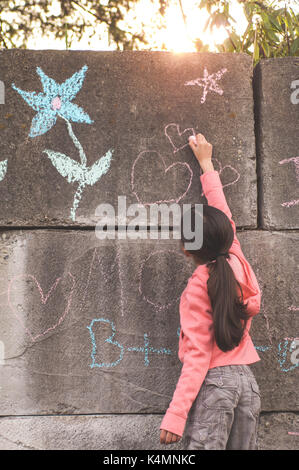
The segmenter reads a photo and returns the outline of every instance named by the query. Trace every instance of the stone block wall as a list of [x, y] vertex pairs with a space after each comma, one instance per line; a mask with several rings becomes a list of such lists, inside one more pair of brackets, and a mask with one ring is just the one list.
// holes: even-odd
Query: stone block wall
[[[262, 409], [259, 432], [259, 449], [296, 449], [299, 437], [298, 408], [298, 246], [299, 58], [264, 59], [253, 72], [251, 58], [245, 54], [144, 52], [33, 51], [17, 50], [0, 51], [0, 78], [5, 96], [0, 101], [1, 154], [0, 159], [0, 376], [0, 449], [170, 449], [159, 444], [159, 425], [170, 401], [182, 367], [177, 356], [179, 327], [179, 297], [195, 267], [181, 253], [178, 240], [166, 234], [169, 222], [161, 216], [159, 223], [161, 231], [151, 238], [151, 208], [205, 201], [200, 182], [201, 171], [188, 144], [188, 136], [200, 132], [213, 144], [213, 162], [220, 175], [243, 251], [256, 273], [262, 292], [262, 310], [252, 323], [251, 336], [262, 360], [252, 366], [262, 393]], [[111, 239], [100, 239], [96, 229], [102, 214], [102, 204], [110, 204], [106, 217]], [[137, 214], [119, 210], [123, 204], [139, 208], [139, 233], [125, 232]], [[182, 440], [171, 449], [184, 449]]]

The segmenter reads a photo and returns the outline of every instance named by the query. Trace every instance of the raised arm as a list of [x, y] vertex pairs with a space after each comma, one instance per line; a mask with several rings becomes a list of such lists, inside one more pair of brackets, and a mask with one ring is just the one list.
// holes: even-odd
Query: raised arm
[[208, 142], [206, 140], [202, 134], [198, 134], [196, 139], [191, 137], [189, 141], [191, 147], [202, 169], [203, 173], [200, 177], [203, 191], [209, 205], [213, 206], [224, 212], [230, 220], [234, 234], [234, 238], [232, 246], [241, 248], [239, 241], [236, 235], [236, 225], [232, 218], [232, 214], [228, 205], [224, 194], [221, 180], [218, 171], [215, 170], [211, 159], [212, 155], [212, 145]]

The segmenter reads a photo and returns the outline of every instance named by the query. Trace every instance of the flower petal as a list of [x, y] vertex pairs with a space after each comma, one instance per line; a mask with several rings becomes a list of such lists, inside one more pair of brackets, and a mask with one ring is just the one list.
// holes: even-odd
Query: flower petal
[[60, 91], [60, 85], [55, 82], [55, 80], [47, 76], [40, 67], [37, 67], [37, 72], [40, 76], [43, 88], [44, 91], [47, 96], [51, 99], [58, 95]]
[[12, 83], [12, 88], [16, 90], [22, 97], [35, 111], [39, 111], [39, 110], [47, 107], [50, 106], [50, 102], [47, 96], [46, 97], [43, 93], [29, 92], [20, 89], [13, 84]]
[[86, 71], [88, 67], [86, 65], [81, 68], [81, 70], [75, 73], [62, 84], [60, 86], [60, 95], [64, 100], [69, 101], [73, 100], [81, 88], [84, 80]]
[[32, 120], [31, 128], [30, 130], [29, 137], [35, 137], [43, 134], [50, 130], [55, 123], [57, 118], [56, 116], [56, 112], [54, 110], [48, 109], [46, 110], [42, 110], [38, 112]]
[[83, 122], [91, 124], [95, 121], [91, 120], [89, 116], [82, 108], [75, 104], [70, 102], [64, 102], [62, 101], [61, 107], [59, 110], [58, 115], [62, 115], [65, 118], [74, 122]]

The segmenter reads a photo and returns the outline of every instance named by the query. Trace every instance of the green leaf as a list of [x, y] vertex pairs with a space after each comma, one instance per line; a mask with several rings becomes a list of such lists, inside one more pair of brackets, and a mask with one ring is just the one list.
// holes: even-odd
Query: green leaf
[[203, 31], [205, 32], [211, 20], [211, 17], [209, 16], [205, 24]]
[[269, 46], [267, 42], [262, 42], [262, 44], [261, 44], [266, 56], [266, 57], [270, 57], [270, 50]]
[[85, 175], [86, 183], [90, 185], [92, 185], [96, 183], [109, 169], [112, 157], [113, 149], [110, 149], [106, 154], [97, 161], [90, 167], [86, 169]]
[[292, 25], [293, 21], [291, 15], [288, 13], [290, 12], [286, 12], [286, 16], [285, 21], [289, 30], [291, 34], [292, 36], [293, 34], [293, 23]]
[[276, 19], [276, 18], [272, 17], [274, 16], [268, 15], [269, 20], [272, 25], [277, 31], [281, 32], [282, 30], [281, 26], [279, 24]]
[[295, 54], [298, 49], [299, 51], [299, 37], [297, 37], [292, 43], [290, 48], [290, 52], [292, 56], [293, 55]]
[[259, 57], [259, 46], [257, 41], [255, 41], [254, 46], [254, 50], [253, 55], [254, 61], [258, 61]]
[[47, 154], [51, 161], [54, 166], [61, 175], [67, 178], [68, 183], [75, 182], [82, 182], [84, 179], [85, 167], [81, 167], [83, 166], [77, 162], [69, 157], [61, 153], [47, 149], [42, 151]]
[[266, 26], [270, 27], [270, 24], [268, 16], [263, 10], [261, 13], [261, 14], [263, 21]]
[[233, 31], [232, 31], [230, 35], [230, 37], [234, 44], [236, 49], [237, 49], [238, 46], [240, 46], [240, 39], [238, 35]]
[[277, 35], [271, 30], [267, 30], [267, 34], [269, 38], [273, 40], [274, 42], [279, 43], [280, 41]]

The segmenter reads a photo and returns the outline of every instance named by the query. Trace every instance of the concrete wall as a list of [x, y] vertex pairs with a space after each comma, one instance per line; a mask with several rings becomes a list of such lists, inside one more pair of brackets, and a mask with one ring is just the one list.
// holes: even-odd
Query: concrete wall
[[[258, 446], [262, 449], [295, 449], [298, 445], [298, 245], [298, 125], [299, 91], [298, 58], [268, 59], [261, 62], [253, 72], [251, 58], [244, 54], [217, 54], [149, 52], [105, 52], [8, 50], [0, 52], [0, 75], [5, 95], [0, 108], [1, 155], [0, 160], [1, 233], [0, 244], [0, 449], [170, 449], [159, 444], [159, 425], [170, 401], [182, 368], [177, 356], [179, 324], [178, 299], [195, 267], [182, 256], [177, 239], [150, 239], [149, 210], [155, 204], [205, 202], [199, 179], [201, 172], [187, 143], [189, 134], [202, 132], [213, 145], [213, 164], [219, 172], [237, 227], [242, 248], [257, 275], [263, 295], [261, 312], [252, 323], [252, 338], [262, 360], [252, 366], [263, 394]], [[125, 196], [127, 206], [139, 202], [145, 209], [139, 219], [144, 239], [125, 239], [123, 229], [134, 217], [117, 218], [116, 239], [100, 240], [95, 230], [99, 217], [98, 204], [111, 203], [118, 215], [119, 196]], [[184, 449], [182, 440], [171, 449]], [[106, 222], [115, 223], [111, 213]]]

